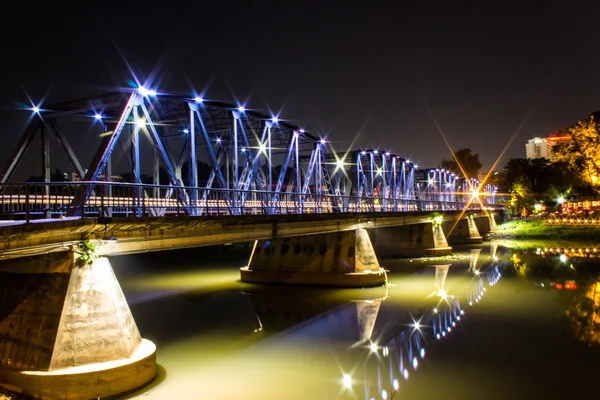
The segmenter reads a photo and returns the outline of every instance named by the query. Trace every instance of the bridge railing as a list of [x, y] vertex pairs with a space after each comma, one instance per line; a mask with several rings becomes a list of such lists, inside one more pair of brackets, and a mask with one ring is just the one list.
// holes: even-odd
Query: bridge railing
[[[82, 217], [143, 216], [189, 215], [204, 216], [235, 215], [337, 213], [372, 212], [398, 212], [462, 210], [466, 208], [472, 210], [480, 210], [482, 206], [478, 203], [451, 202], [394, 198], [379, 198], [337, 195], [313, 194], [192, 187], [181, 187], [146, 184], [137, 184], [100, 181], [102, 182], [65, 182], [4, 184], [0, 185], [0, 217], [4, 219], [23, 219], [27, 221], [34, 219], [62, 218], [70, 216]], [[86, 199], [85, 193], [91, 193]]]

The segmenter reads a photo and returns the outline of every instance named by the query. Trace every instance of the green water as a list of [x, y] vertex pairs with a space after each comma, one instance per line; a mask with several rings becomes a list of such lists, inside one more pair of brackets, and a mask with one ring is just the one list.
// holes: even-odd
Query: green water
[[492, 243], [454, 250], [454, 255], [446, 259], [406, 260], [383, 259], [379, 261], [388, 271], [388, 286], [368, 289], [328, 289], [240, 284], [238, 268], [246, 263], [246, 254], [217, 254], [214, 248], [112, 258], [111, 262], [126, 295], [142, 336], [157, 344], [158, 379], [148, 387], [126, 397], [143, 399], [392, 399], [525, 399], [596, 398], [600, 335], [600, 282], [600, 265], [591, 245], [580, 251], [573, 242], [568, 249], [552, 250], [552, 243], [535, 243], [531, 249], [512, 249]]

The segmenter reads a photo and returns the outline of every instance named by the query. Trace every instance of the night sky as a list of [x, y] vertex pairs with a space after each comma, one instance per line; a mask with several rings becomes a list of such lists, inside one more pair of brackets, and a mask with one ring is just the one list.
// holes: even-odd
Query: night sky
[[[161, 1], [106, 3], [76, 2], [74, 6], [25, 2], [11, 3], [12, 11], [4, 10], [1, 17], [2, 42], [0, 126], [4, 142], [0, 149], [0, 165], [4, 164], [23, 129], [28, 112], [14, 109], [16, 104], [28, 102], [25, 91], [37, 102], [47, 93], [47, 102], [52, 103], [126, 87], [132, 78], [125, 58], [141, 81], [155, 72], [162, 89], [189, 93], [206, 90], [205, 98], [247, 102], [247, 108], [275, 112], [329, 138], [338, 149], [346, 149], [356, 137], [354, 148], [375, 147], [417, 160], [421, 166], [435, 166], [450, 155], [428, 111], [427, 104], [454, 149], [469, 147], [479, 153], [485, 169], [490, 167], [519, 125], [524, 124], [500, 165], [510, 158], [525, 157], [525, 141], [534, 136], [550, 134], [600, 108], [599, 1], [539, 2], [432, 2], [361, 2], [303, 1], [291, 6], [288, 2], [248, 1], [197, 1], [193, 2]], [[83, 139], [73, 143], [76, 150], [86, 145]]]

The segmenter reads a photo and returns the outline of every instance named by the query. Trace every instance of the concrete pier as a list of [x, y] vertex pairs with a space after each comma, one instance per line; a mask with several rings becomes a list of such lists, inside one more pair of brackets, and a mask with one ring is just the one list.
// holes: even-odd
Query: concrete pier
[[451, 220], [443, 222], [444, 231], [447, 232], [447, 241], [451, 244], [475, 244], [482, 243], [483, 239], [478, 230], [475, 220], [471, 215], [457, 220]]
[[374, 251], [368, 233], [363, 229], [316, 235], [311, 235], [255, 241], [254, 247], [247, 267], [241, 268], [241, 280], [245, 282], [301, 284], [323, 286], [355, 287], [376, 286], [385, 283], [385, 273], [380, 266]]
[[412, 257], [437, 256], [448, 255], [452, 253], [452, 249], [448, 244], [442, 226], [431, 222], [386, 228], [378, 228], [370, 231], [376, 252], [381, 256], [396, 257]]
[[496, 230], [497, 228], [496, 218], [495, 213], [491, 212], [489, 214], [480, 216], [479, 218], [475, 218], [475, 222], [480, 233], [483, 235]]
[[76, 400], [104, 397], [126, 392], [141, 386], [155, 377], [155, 347], [153, 343], [142, 339], [108, 259], [99, 257], [93, 263], [81, 266], [76, 264], [74, 251], [67, 251], [0, 262], [0, 385], [10, 390], [24, 393], [35, 398]]

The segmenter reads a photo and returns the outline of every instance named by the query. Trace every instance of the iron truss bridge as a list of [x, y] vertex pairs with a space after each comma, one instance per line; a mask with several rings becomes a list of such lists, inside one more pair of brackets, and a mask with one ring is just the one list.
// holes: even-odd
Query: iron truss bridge
[[[418, 169], [416, 164], [397, 155], [372, 149], [355, 150], [339, 153], [324, 139], [282, 120], [237, 105], [139, 88], [126, 93], [120, 92], [48, 106], [33, 107], [30, 122], [0, 176], [0, 213], [4, 215], [20, 215], [27, 219], [40, 218], [126, 215], [130, 216], [279, 214], [296, 213], [433, 211], [492, 208], [496, 203], [496, 188], [440, 169]], [[41, 180], [34, 183], [19, 183], [10, 181], [37, 135], [41, 140]], [[54, 140], [66, 153], [75, 173], [63, 182], [51, 182], [50, 146]], [[83, 140], [97, 150], [84, 170], [83, 158], [74, 151], [67, 138]], [[127, 182], [115, 182], [112, 167], [115, 162], [131, 172]]]

